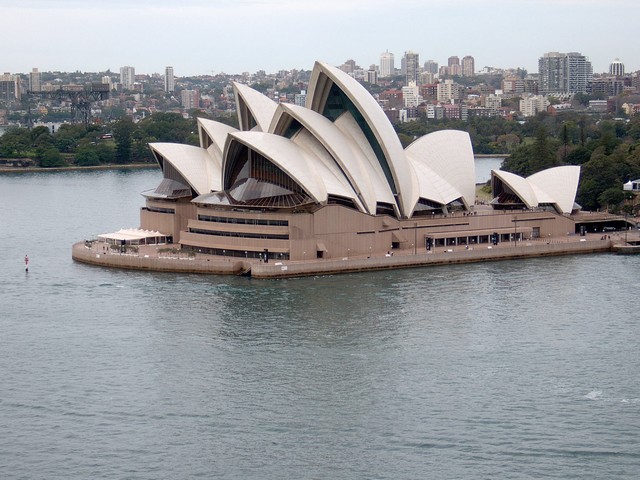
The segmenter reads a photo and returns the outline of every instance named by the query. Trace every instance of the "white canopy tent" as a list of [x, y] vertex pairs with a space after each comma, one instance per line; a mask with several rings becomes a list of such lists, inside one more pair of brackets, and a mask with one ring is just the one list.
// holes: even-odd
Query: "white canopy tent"
[[117, 232], [98, 235], [98, 238], [105, 240], [108, 243], [118, 245], [136, 245], [159, 244], [167, 243], [167, 235], [160, 232], [133, 228], [121, 229]]

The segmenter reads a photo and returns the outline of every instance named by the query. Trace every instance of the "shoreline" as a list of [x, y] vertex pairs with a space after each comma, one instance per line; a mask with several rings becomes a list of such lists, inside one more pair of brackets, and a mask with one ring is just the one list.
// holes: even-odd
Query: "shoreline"
[[12, 167], [0, 166], [0, 173], [35, 173], [48, 172], [71, 171], [89, 170], [87, 171], [105, 170], [130, 169], [160, 168], [157, 163], [133, 163], [131, 164], [112, 164], [93, 166], [78, 166], [56, 167], [44, 168], [46, 167]]
[[72, 246], [73, 261], [102, 267], [160, 272], [191, 273], [221, 275], [243, 275], [261, 279], [287, 278], [320, 275], [329, 275], [391, 269], [410, 268], [458, 264], [582, 254], [613, 253], [618, 251], [621, 239], [604, 239], [593, 233], [589, 238], [558, 238], [524, 241], [516, 245], [502, 244], [495, 247], [479, 246], [470, 249], [445, 247], [432, 252], [395, 251], [393, 255], [346, 257], [339, 259], [317, 259], [305, 261], [273, 261], [266, 263], [256, 260], [247, 260], [242, 258], [180, 253], [162, 256], [159, 250], [165, 246], [140, 246], [138, 253], [112, 253], [104, 242], [94, 242], [90, 245], [80, 241]]

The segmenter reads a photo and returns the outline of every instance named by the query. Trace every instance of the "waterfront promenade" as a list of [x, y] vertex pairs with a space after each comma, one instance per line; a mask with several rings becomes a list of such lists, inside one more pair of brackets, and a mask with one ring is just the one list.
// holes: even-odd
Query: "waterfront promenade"
[[[302, 261], [290, 261], [286, 260], [263, 262], [259, 260], [217, 256], [168, 249], [166, 245], [158, 246], [139, 246], [136, 252], [121, 253], [111, 250], [107, 244], [101, 241], [75, 243], [72, 248], [72, 258], [77, 261], [100, 266], [153, 271], [167, 271], [191, 273], [236, 275], [245, 273], [257, 278], [281, 278], [314, 275], [321, 275], [400, 268], [407, 268], [529, 258], [537, 257], [611, 252], [624, 243], [625, 234], [618, 232], [613, 235], [589, 234], [585, 236], [571, 235], [565, 237], [501, 243], [497, 245], [481, 245], [438, 248], [431, 252], [420, 250], [414, 253], [412, 249], [394, 250], [392, 255], [354, 256], [335, 259], [317, 259]], [[640, 241], [639, 232], [632, 232], [627, 235], [628, 242]]]

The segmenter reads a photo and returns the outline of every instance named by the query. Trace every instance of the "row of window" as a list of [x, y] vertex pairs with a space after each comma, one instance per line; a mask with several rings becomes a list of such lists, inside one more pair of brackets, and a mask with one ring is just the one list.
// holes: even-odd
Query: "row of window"
[[198, 220], [203, 221], [221, 223], [268, 226], [288, 226], [289, 224], [288, 220], [265, 219], [243, 218], [224, 217], [204, 215], [198, 215]]
[[237, 232], [215, 231], [201, 229], [189, 227], [189, 232], [192, 233], [218, 236], [243, 238], [260, 239], [285, 240], [289, 240], [289, 234], [274, 234], [252, 233]]
[[175, 214], [175, 209], [171, 208], [165, 208], [153, 206], [147, 206], [146, 209], [148, 211], [158, 213]]
[[289, 260], [289, 253], [281, 253], [265, 251], [234, 250], [214, 248], [198, 247], [184, 247], [183, 250], [212, 255], [231, 257], [249, 258], [256, 259], [263, 259], [267, 258], [270, 260]]

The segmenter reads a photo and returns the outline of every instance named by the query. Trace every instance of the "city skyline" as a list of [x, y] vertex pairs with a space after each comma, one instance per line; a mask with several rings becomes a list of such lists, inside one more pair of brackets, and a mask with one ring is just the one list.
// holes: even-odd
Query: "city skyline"
[[[580, 52], [591, 60], [594, 73], [605, 73], [617, 57], [624, 63], [628, 72], [640, 70], [640, 54], [634, 47], [634, 30], [623, 26], [620, 20], [638, 18], [640, 7], [636, 0], [523, 0], [515, 7], [505, 0], [489, 0], [479, 5], [471, 0], [455, 0], [448, 2], [401, 0], [393, 2], [354, 0], [348, 3], [331, 0], [316, 4], [306, 0], [186, 0], [178, 5], [167, 0], [128, 2], [117, 0], [108, 3], [74, 0], [61, 0], [54, 5], [44, 0], [0, 0], [0, 14], [6, 21], [0, 71], [26, 74], [36, 67], [41, 71], [117, 72], [123, 65], [131, 65], [140, 73], [162, 73], [167, 65], [173, 65], [176, 77], [263, 70], [273, 72], [284, 69], [310, 69], [316, 59], [340, 66], [349, 57], [365, 68], [380, 62], [380, 54], [387, 50], [396, 56], [396, 68], [405, 50], [419, 53], [421, 65], [430, 58], [443, 65], [450, 56], [474, 56], [476, 71], [488, 66], [502, 68], [525, 68], [531, 73], [537, 72], [539, 58], [548, 51]], [[226, 49], [231, 42], [238, 47]]]

